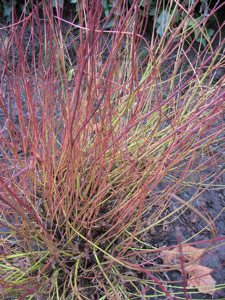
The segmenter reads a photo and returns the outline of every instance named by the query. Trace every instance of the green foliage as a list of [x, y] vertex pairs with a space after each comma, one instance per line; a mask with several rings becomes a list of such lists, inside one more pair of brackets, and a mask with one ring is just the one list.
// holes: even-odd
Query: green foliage
[[[187, 38], [191, 41], [193, 38], [203, 46], [206, 46], [207, 40], [211, 38], [214, 32], [214, 31], [207, 26], [203, 24], [200, 31], [199, 26], [200, 22], [204, 20], [205, 15], [208, 11], [208, 6], [207, 1], [202, 1], [199, 13], [202, 14], [198, 17], [194, 14], [186, 20], [184, 28], [189, 32], [194, 31], [192, 35]], [[184, 11], [178, 12], [177, 8], [174, 3], [171, 7], [165, 9], [163, 4], [160, 9], [158, 17], [156, 21], [156, 30], [157, 34], [161, 37], [166, 33], [168, 28], [172, 29], [176, 29], [187, 16]], [[150, 6], [149, 12], [149, 16], [154, 17], [156, 10], [156, 2], [152, 2]], [[186, 9], [188, 9], [188, 4], [186, 4]]]
[[[198, 28], [195, 29], [196, 25], [204, 19], [204, 14], [206, 13], [208, 5], [207, 2], [209, 1], [203, 1], [200, 10], [201, 16], [197, 17], [188, 20], [187, 30], [190, 31], [194, 30], [193, 36], [201, 45], [206, 46], [206, 36], [209, 40], [214, 33], [212, 29], [205, 26], [202, 28], [204, 35], [202, 33]], [[156, 30], [157, 34], [161, 37], [166, 33], [167, 29], [170, 25], [173, 16], [170, 10], [174, 8], [174, 4], [171, 9], [165, 9], [165, 1], [163, 1], [160, 8], [158, 17], [156, 20]], [[8, 1], [4, 1], [2, 7], [3, 15], [8, 23], [11, 19], [12, 9], [12, 0]], [[103, 12], [105, 17], [107, 17], [112, 9], [114, 0], [110, 1], [111, 0], [102, 0], [103, 8]], [[156, 11], [157, 5], [157, 1], [153, 0], [154, 1], [150, 1], [148, 13], [149, 17], [154, 17]], [[178, 26], [184, 17], [184, 13], [178, 14], [176, 10], [176, 17], [172, 25], [174, 27]], [[58, 1], [60, 8], [63, 8], [63, 0], [52, 0], [52, 7], [56, 7]], [[75, 11], [78, 12], [78, 0], [69, 0], [70, 4], [75, 4]], [[114, 18], [111, 18], [105, 28], [111, 28], [114, 23]], [[14, 0], [14, 5], [21, 6], [20, 8], [23, 8], [23, 4], [21, 2], [17, 3], [17, 0]], [[140, 7], [143, 8], [144, 6], [144, 1], [140, 1]], [[129, 1], [131, 6], [132, 2], [133, 1]], [[189, 41], [191, 38], [189, 36]]]
[[157, 35], [158, 33], [160, 37], [162, 37], [166, 31], [166, 29], [171, 20], [172, 16], [170, 14], [167, 10], [163, 10], [160, 14], [156, 21], [156, 25], [157, 31], [156, 29]]
[[[214, 33], [214, 30], [210, 28], [206, 27], [208, 26], [203, 26], [201, 27], [202, 31], [195, 25], [200, 23], [204, 20], [204, 16], [202, 15], [194, 19], [189, 18], [187, 21], [188, 32], [189, 31], [194, 31], [193, 35], [197, 42], [198, 42], [203, 46], [205, 47], [207, 42], [206, 38], [210, 40]], [[202, 33], [203, 31], [203, 35]]]
[[[58, 1], [58, 4], [61, 9], [63, 6], [63, 0], [57, 0], [59, 1], [53, 0], [52, 2], [52, 6], [55, 7], [56, 7]], [[70, 3], [72, 3], [71, 0]]]
[[6, 22], [10, 22], [11, 21], [12, 9], [12, 4], [13, 2], [11, 1], [14, 1], [14, 6], [18, 5], [17, 4], [17, 0], [11, 0], [9, 1], [3, 1], [2, 5], [3, 13], [3, 17], [5, 17], [6, 21]]

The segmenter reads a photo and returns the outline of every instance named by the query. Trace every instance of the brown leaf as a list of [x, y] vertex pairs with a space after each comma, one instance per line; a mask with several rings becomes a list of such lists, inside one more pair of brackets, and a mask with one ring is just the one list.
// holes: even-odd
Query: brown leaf
[[[213, 269], [200, 265], [198, 261], [203, 254], [205, 250], [186, 245], [182, 245], [182, 251], [183, 259], [185, 263], [185, 270], [189, 277], [187, 281], [188, 287], [195, 287], [201, 292], [207, 294], [213, 295], [215, 287], [216, 282], [211, 275], [207, 274], [213, 270]], [[181, 254], [180, 251], [179, 246], [176, 246], [175, 248], [169, 251], [162, 251], [162, 259], [164, 264], [174, 265], [177, 270], [181, 272], [180, 267], [180, 260], [179, 258]], [[195, 261], [195, 264], [186, 265], [191, 262], [191, 261]]]
[[190, 219], [191, 223], [195, 223], [194, 224], [198, 222], [199, 222], [200, 217], [195, 213], [194, 214], [193, 210], [190, 216]]
[[[182, 245], [182, 252], [184, 261], [190, 262], [191, 261], [200, 259], [204, 252], [204, 249], [201, 249], [186, 245]], [[166, 264], [171, 264], [175, 265], [180, 263], [180, 259], [179, 259], [181, 252], [180, 254], [179, 246], [176, 246], [175, 248], [169, 251], [162, 251], [163, 256], [162, 257], [163, 263]]]
[[190, 277], [187, 282], [188, 287], [195, 287], [202, 293], [213, 295], [214, 295], [215, 290], [214, 292], [216, 282], [211, 275], [207, 274], [210, 273], [213, 269], [204, 266], [198, 265], [194, 265], [195, 264], [185, 267], [185, 271], [187, 272]]

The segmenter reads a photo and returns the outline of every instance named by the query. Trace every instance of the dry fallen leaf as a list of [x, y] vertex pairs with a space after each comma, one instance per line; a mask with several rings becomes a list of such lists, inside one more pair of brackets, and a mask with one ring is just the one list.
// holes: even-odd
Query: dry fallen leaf
[[[186, 245], [182, 245], [182, 251], [183, 259], [185, 263], [185, 270], [189, 277], [187, 281], [188, 287], [195, 287], [202, 293], [214, 295], [214, 291], [216, 282], [210, 274], [209, 274], [213, 269], [200, 265], [199, 260], [204, 253], [205, 250]], [[175, 266], [176, 269], [181, 272], [180, 265], [180, 254], [181, 256], [180, 250], [178, 245], [175, 248], [169, 251], [162, 251], [162, 259], [164, 264], [169, 264]], [[187, 265], [187, 263], [190, 263], [194, 261], [194, 263]]]
[[195, 213], [192, 211], [190, 218], [191, 223], [195, 223], [194, 224], [198, 222], [199, 222], [200, 217]]
[[211, 275], [208, 274], [214, 269], [199, 265], [191, 265], [186, 267], [185, 268], [186, 273], [187, 272], [190, 277], [187, 282], [188, 287], [195, 287], [202, 293], [213, 295], [214, 295], [215, 290], [214, 292], [216, 282]]
[[[203, 254], [205, 250], [186, 245], [182, 245], [182, 252], [184, 261], [188, 261], [189, 262], [195, 260], [199, 260]], [[164, 264], [179, 264], [180, 262], [180, 258], [179, 260], [180, 255], [180, 251], [178, 246], [175, 247], [175, 248], [169, 251], [163, 251], [162, 254], [163, 254], [162, 259]]]

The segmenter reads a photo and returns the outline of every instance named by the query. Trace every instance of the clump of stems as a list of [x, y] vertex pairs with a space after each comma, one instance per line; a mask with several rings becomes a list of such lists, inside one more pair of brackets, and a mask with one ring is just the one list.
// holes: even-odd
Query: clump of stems
[[[150, 41], [145, 34], [148, 18], [148, 4], [140, 1], [115, 1], [109, 16], [103, 18], [102, 0], [92, 2], [78, 1], [78, 13], [75, 20], [65, 17], [59, 3], [53, 8], [52, 1], [44, 1], [37, 5], [35, 1], [24, 2], [28, 15], [24, 10], [18, 20], [14, 10], [12, 24], [5, 28], [8, 38], [0, 51], [2, 62], [0, 116], [0, 169], [0, 231], [1, 235], [0, 270], [0, 290], [4, 300], [12, 296], [23, 299], [137, 299], [151, 292], [154, 297], [166, 296], [170, 299], [178, 299], [179, 293], [172, 295], [167, 283], [161, 279], [157, 270], [161, 269], [160, 254], [163, 247], [155, 246], [151, 239], [155, 232], [172, 225], [188, 209], [198, 214], [204, 225], [211, 233], [211, 242], [216, 240], [217, 232], [211, 219], [202, 211], [197, 211], [193, 203], [207, 189], [218, 188], [217, 181], [224, 173], [224, 77], [216, 80], [216, 72], [224, 66], [223, 48], [224, 42], [221, 37], [222, 24], [210, 41], [206, 35], [207, 44], [204, 49], [196, 48], [194, 30], [199, 29], [199, 34], [203, 34], [209, 15], [191, 31], [185, 30], [187, 22], [194, 13], [194, 6], [185, 7], [178, 1], [169, 1], [165, 8], [170, 14], [164, 35], [159, 38], [155, 29], [157, 16], [160, 12], [160, 0], [157, 5]], [[193, 195], [188, 201], [181, 199], [182, 192], [193, 187]], [[175, 18], [180, 14], [184, 16], [178, 25]], [[112, 18], [115, 23], [107, 30], [107, 24]], [[220, 8], [215, 8], [210, 12], [211, 16]], [[191, 241], [192, 235], [183, 243]]]

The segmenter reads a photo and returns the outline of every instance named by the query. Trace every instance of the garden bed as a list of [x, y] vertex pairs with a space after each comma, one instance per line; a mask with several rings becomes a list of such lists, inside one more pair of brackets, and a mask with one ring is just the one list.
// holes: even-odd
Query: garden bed
[[[64, 33], [60, 36], [58, 19], [48, 15], [45, 10], [44, 19], [51, 21], [40, 23], [35, 13], [31, 18], [37, 27], [33, 32], [27, 24], [27, 18], [19, 25], [13, 35], [1, 39], [3, 44], [0, 119], [2, 145], [0, 150], [1, 182], [1, 263], [4, 267], [0, 274], [2, 281], [1, 291], [3, 299], [77, 299], [142, 299], [169, 299], [225, 299], [225, 259], [224, 254], [225, 225], [225, 184], [224, 161], [225, 156], [224, 129], [224, 48], [219, 49], [224, 43], [224, 26], [221, 21], [221, 28], [215, 27], [215, 41], [201, 49], [198, 43], [185, 42], [185, 33], [180, 33], [180, 42], [168, 32], [160, 39], [154, 30], [143, 37], [136, 34], [136, 42], [129, 33], [132, 22], [132, 14], [120, 28], [112, 27], [102, 38], [100, 30], [93, 36], [80, 34], [80, 30], [67, 29], [70, 24], [61, 25]], [[190, 287], [190, 274], [184, 273], [185, 263], [193, 264], [194, 258], [186, 261], [181, 249], [187, 245], [206, 250], [197, 267], [208, 267], [216, 284], [207, 294]], [[165, 266], [165, 254], [178, 245], [179, 258]], [[91, 9], [87, 28], [94, 29], [95, 12]], [[68, 38], [63, 45], [62, 40], [67, 31]], [[51, 23], [52, 19], [56, 24], [54, 31]]]

